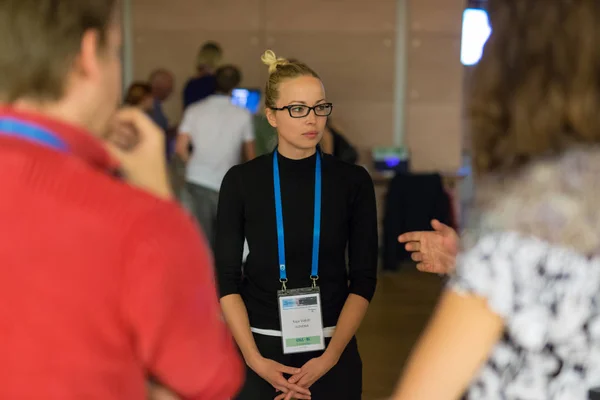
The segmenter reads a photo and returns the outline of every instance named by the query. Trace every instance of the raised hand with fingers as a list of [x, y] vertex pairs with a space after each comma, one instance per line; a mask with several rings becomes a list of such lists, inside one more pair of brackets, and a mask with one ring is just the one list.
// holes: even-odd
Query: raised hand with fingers
[[266, 358], [262, 358], [251, 364], [250, 368], [270, 384], [278, 391], [284, 395], [293, 394], [293, 398], [298, 400], [305, 399], [311, 399], [311, 393], [308, 389], [294, 383], [289, 382], [282, 374], [293, 375], [301, 372], [301, 369], [285, 366], [275, 361]]
[[125, 180], [131, 184], [156, 196], [166, 199], [171, 199], [172, 195], [165, 155], [165, 147], [163, 134], [159, 127], [146, 115], [142, 111], [132, 108], [126, 108], [117, 112], [106, 136], [105, 146], [115, 160], [119, 162], [121, 170], [124, 174]]
[[409, 232], [399, 236], [398, 241], [401, 243], [406, 243], [406, 250], [412, 252], [411, 258], [418, 263], [417, 267], [420, 271], [432, 273], [445, 274], [451, 273], [454, 270], [458, 248], [459, 239], [455, 230], [437, 220], [433, 220], [431, 224], [434, 231], [429, 231]]

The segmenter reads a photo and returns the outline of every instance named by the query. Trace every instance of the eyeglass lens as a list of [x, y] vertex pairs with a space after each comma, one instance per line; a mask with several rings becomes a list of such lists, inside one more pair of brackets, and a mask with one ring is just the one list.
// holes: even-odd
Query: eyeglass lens
[[[311, 108], [305, 105], [295, 105], [289, 107], [290, 116], [298, 118], [307, 116], [310, 112]], [[330, 116], [332, 109], [332, 104], [321, 104], [314, 107], [315, 114], [319, 116]]]

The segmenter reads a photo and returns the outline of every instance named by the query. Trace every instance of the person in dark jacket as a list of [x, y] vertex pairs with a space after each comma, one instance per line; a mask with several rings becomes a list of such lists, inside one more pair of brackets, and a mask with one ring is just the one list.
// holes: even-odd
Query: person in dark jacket
[[221, 61], [223, 54], [221, 47], [218, 43], [210, 41], [202, 45], [198, 53], [196, 64], [196, 75], [186, 83], [183, 93], [183, 102], [184, 110], [193, 103], [200, 101], [215, 93], [217, 87], [216, 78], [214, 73], [216, 69]]

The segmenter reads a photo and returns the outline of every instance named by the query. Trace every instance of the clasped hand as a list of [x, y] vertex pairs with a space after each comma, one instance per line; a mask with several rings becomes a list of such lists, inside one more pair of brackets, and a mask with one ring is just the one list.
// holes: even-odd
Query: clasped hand
[[[261, 357], [256, 360], [249, 363], [251, 369], [275, 388], [280, 393], [274, 400], [298, 400], [311, 399], [311, 393], [308, 388], [329, 371], [338, 361], [331, 357], [324, 354], [324, 355], [310, 360], [301, 368], [295, 368], [286, 366], [272, 360]], [[291, 375], [287, 380], [283, 375]]]
[[258, 375], [265, 380], [285, 396], [288, 394], [293, 393], [294, 399], [311, 399], [311, 394], [309, 390], [287, 380], [283, 375], [284, 374], [295, 376], [297, 374], [301, 372], [301, 369], [289, 367], [272, 360], [261, 357], [257, 360], [249, 363], [250, 368]]
[[[337, 361], [326, 355], [322, 355], [322, 356], [309, 360], [300, 370], [292, 375], [288, 380], [290, 384], [298, 386], [302, 388], [310, 388], [314, 383], [328, 372], [335, 365]], [[286, 393], [282, 393], [275, 398], [275, 400], [283, 400], [302, 399], [306, 397], [300, 397], [302, 394], [297, 392], [293, 389]]]

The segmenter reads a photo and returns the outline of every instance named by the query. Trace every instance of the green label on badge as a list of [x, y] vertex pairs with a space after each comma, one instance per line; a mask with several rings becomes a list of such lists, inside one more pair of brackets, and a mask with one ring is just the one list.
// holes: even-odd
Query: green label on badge
[[289, 347], [297, 347], [302, 346], [319, 344], [321, 343], [320, 338], [321, 340], [320, 336], [313, 336], [309, 337], [305, 337], [286, 339], [286, 346]]

